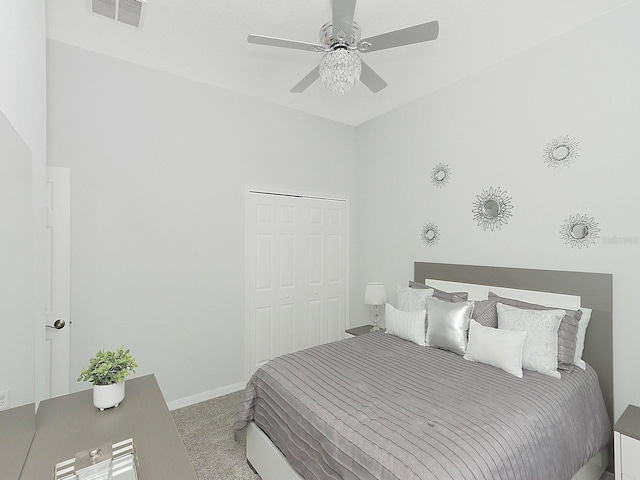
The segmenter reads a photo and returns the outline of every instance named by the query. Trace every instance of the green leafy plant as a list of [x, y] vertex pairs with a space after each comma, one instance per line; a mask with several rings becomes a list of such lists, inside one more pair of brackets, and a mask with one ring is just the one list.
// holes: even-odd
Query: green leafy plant
[[124, 346], [120, 346], [115, 352], [100, 350], [94, 358], [90, 359], [88, 367], [80, 372], [80, 375], [77, 381], [86, 381], [96, 385], [109, 385], [123, 382], [125, 378], [135, 371], [138, 366], [129, 349], [125, 350]]

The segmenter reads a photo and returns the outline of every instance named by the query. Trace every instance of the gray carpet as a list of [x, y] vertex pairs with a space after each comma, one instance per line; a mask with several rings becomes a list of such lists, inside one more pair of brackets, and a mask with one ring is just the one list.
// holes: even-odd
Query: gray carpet
[[[260, 480], [258, 476], [247, 466], [245, 454], [245, 442], [243, 437], [236, 443], [231, 426], [240, 397], [241, 392], [237, 392], [172, 411], [172, 415], [199, 480]], [[605, 472], [600, 480], [614, 480], [613, 474]]]
[[253, 473], [246, 463], [245, 448], [246, 443], [243, 437], [236, 443], [232, 429], [232, 422], [242, 392], [237, 392], [172, 411], [173, 418], [199, 480], [259, 480], [260, 477]]

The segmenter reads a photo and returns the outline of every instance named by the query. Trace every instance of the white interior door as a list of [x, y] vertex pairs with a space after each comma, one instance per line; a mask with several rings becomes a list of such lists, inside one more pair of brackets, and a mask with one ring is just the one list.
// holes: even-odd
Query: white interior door
[[47, 280], [46, 311], [46, 351], [46, 392], [49, 398], [69, 393], [70, 385], [70, 318], [70, 172], [69, 168], [47, 167], [47, 257], [46, 276]]
[[347, 209], [345, 200], [338, 200], [249, 192], [246, 201], [246, 336], [247, 370], [249, 375], [269, 360], [279, 355], [344, 338], [347, 307]]

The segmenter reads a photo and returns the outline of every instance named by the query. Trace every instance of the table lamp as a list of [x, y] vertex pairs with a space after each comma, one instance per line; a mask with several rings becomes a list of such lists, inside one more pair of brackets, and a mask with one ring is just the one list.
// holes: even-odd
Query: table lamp
[[380, 312], [380, 307], [386, 304], [386, 293], [384, 284], [377, 282], [372, 282], [367, 284], [365, 292], [365, 304], [374, 307], [374, 325], [371, 329], [371, 333], [380, 330], [378, 324]]

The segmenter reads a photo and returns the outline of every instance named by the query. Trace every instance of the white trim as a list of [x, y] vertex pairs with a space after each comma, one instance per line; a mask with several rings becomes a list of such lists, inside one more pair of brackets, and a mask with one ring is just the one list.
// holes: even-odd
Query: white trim
[[240, 382], [238, 383], [229, 385], [197, 394], [172, 401], [167, 402], [168, 409], [173, 410], [189, 406], [198, 403], [242, 390], [246, 387], [246, 382]]
[[249, 196], [252, 192], [248, 188], [243, 195], [244, 209], [244, 229], [243, 236], [245, 245], [243, 262], [244, 290], [244, 313], [243, 324], [244, 328], [243, 337], [243, 362], [242, 369], [245, 380], [248, 381], [251, 375], [249, 367], [251, 360], [251, 355], [247, 347], [248, 337], [251, 330], [250, 317], [251, 312], [250, 303], [250, 297], [249, 292], [251, 288], [251, 280], [248, 271], [249, 260], [251, 257], [251, 247], [247, 241], [248, 233], [251, 229], [252, 224], [249, 219], [248, 211], [249, 207]]
[[614, 462], [615, 480], [622, 480], [622, 464], [621, 441], [621, 433], [614, 430]]

